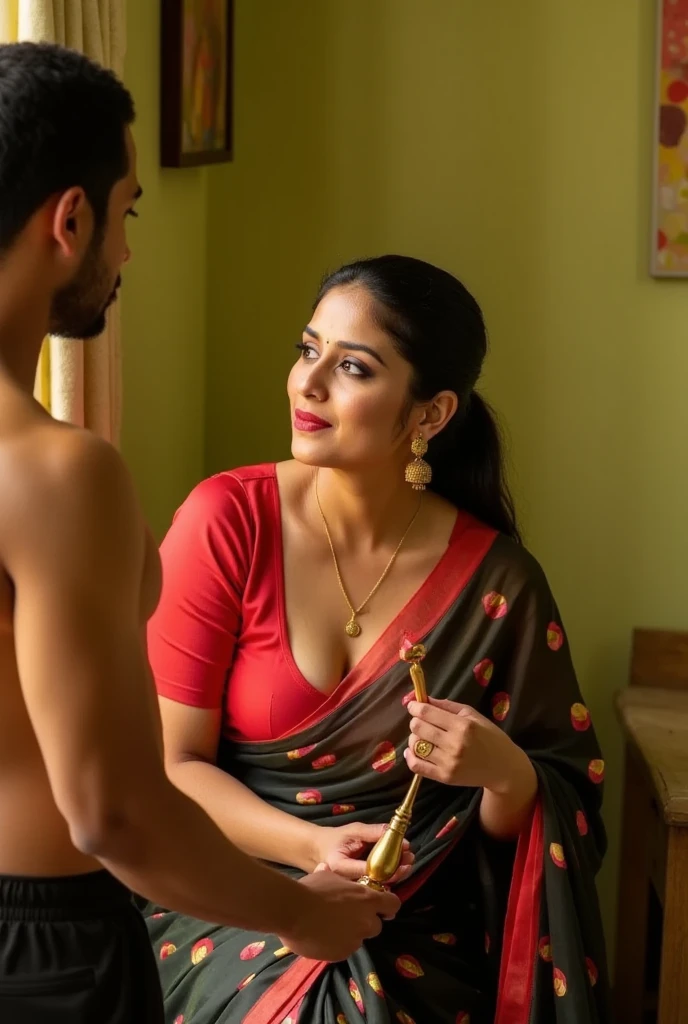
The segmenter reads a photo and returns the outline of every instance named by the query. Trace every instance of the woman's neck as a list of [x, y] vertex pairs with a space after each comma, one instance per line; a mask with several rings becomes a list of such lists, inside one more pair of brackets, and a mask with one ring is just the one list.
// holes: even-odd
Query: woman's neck
[[312, 495], [315, 514], [319, 516], [316, 498], [316, 480], [318, 498], [333, 540], [338, 549], [347, 549], [370, 553], [390, 545], [394, 546], [418, 509], [421, 495], [404, 482], [403, 470], [395, 467], [385, 472], [377, 468], [355, 474], [335, 469], [321, 469], [314, 473]]

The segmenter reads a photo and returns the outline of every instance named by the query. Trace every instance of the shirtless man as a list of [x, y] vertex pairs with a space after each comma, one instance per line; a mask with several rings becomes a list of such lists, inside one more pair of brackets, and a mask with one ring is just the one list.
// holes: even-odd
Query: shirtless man
[[199, 918], [277, 934], [296, 952], [319, 959], [341, 960], [381, 928], [380, 917], [394, 916], [399, 901], [321, 871], [298, 884], [254, 861], [230, 844], [202, 810], [170, 784], [164, 772], [158, 712], [145, 651], [145, 624], [157, 602], [162, 583], [156, 547], [145, 526], [126, 468], [113, 448], [92, 435], [52, 419], [31, 397], [41, 343], [47, 332], [75, 338], [95, 337], [105, 325], [105, 310], [117, 294], [120, 266], [129, 259], [124, 223], [140, 194], [130, 126], [134, 116], [130, 95], [115, 78], [79, 55], [52, 46], [0, 46], [0, 1021], [4, 1024], [154, 1024], [163, 1019], [156, 968], [143, 923], [132, 905], [129, 890]]

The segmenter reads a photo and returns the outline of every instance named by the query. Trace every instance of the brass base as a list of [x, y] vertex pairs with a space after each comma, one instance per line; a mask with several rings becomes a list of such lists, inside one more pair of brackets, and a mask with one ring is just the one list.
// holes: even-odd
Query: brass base
[[390, 891], [388, 886], [374, 880], [367, 875], [366, 875], [358, 880], [358, 883], [379, 892], [386, 892]]

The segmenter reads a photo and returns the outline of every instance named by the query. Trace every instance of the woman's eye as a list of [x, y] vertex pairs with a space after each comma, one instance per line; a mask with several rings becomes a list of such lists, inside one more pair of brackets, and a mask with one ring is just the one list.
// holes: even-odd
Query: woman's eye
[[296, 348], [302, 353], [302, 358], [306, 359], [311, 358], [315, 355], [317, 358], [317, 353], [313, 346], [306, 343], [301, 342], [296, 344]]
[[369, 376], [366, 370], [359, 364], [347, 359], [347, 360], [342, 361], [341, 366], [347, 373], [357, 376]]

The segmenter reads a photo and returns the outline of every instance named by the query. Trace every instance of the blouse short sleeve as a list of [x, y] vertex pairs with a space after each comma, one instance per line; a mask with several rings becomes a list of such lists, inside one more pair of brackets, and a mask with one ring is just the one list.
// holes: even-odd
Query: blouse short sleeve
[[206, 480], [196, 487], [179, 510], [161, 547], [163, 585], [160, 603], [148, 626], [148, 652], [158, 694], [183, 704], [205, 709], [221, 709], [226, 676], [231, 665], [241, 625], [242, 597], [250, 566], [254, 532], [249, 502], [242, 482], [230, 472]]

